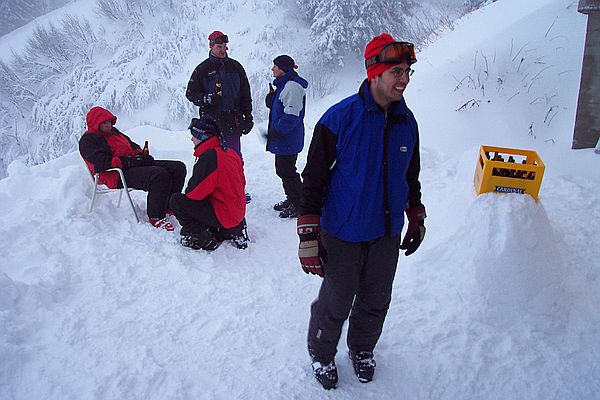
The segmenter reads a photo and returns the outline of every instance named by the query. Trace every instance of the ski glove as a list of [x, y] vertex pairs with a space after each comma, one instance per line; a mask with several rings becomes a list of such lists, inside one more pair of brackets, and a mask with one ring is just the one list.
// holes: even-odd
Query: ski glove
[[426, 216], [425, 206], [419, 205], [420, 206], [410, 207], [405, 210], [408, 220], [408, 227], [403, 240], [399, 248], [406, 251], [404, 255], [408, 256], [416, 251], [424, 238], [426, 230], [424, 224], [424, 220]]
[[320, 247], [320, 215], [302, 215], [297, 218], [297, 232], [300, 240], [298, 253], [301, 266], [303, 270], [306, 274], [314, 274], [323, 277], [322, 261], [319, 253]]
[[122, 169], [125, 170], [130, 169], [128, 168], [147, 166], [152, 166], [154, 161], [153, 156], [139, 154], [135, 156], [124, 156], [120, 157], [122, 165]]
[[252, 115], [248, 114], [245, 114], [241, 116], [240, 126], [241, 130], [241, 133], [244, 135], [249, 133], [252, 129], [254, 125]]
[[268, 109], [271, 109], [273, 102], [275, 94], [275, 92], [270, 92], [266, 95], [265, 100], [265, 104]]

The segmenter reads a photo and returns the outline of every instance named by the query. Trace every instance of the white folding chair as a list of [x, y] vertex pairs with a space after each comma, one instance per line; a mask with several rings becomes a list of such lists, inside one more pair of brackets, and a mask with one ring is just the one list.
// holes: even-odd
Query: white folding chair
[[106, 170], [105, 172], [116, 171], [119, 175], [120, 180], [123, 188], [117, 189], [112, 189], [108, 188], [104, 185], [99, 183], [99, 173], [92, 174], [90, 170], [85, 162], [82, 157], [86, 171], [90, 174], [92, 181], [92, 196], [91, 201], [89, 207], [89, 212], [93, 211], [95, 200], [97, 195], [112, 193], [112, 192], [119, 191], [119, 196], [118, 200], [117, 207], [120, 207], [123, 192], [125, 192], [132, 210], [137, 221], [139, 224], [140, 220], [139, 219], [129, 192], [136, 189], [128, 188], [122, 169], [118, 168], [111, 168]]

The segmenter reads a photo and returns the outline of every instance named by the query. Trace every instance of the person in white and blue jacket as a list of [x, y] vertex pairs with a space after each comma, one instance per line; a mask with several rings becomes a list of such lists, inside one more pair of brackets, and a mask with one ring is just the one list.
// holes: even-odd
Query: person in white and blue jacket
[[298, 75], [295, 70], [297, 66], [292, 58], [288, 55], [280, 55], [273, 60], [272, 72], [275, 79], [273, 83], [277, 90], [268, 93], [265, 99], [266, 106], [270, 109], [267, 137], [267, 150], [275, 155], [275, 169], [277, 176], [281, 178], [286, 199], [274, 205], [273, 209], [280, 212], [280, 218], [293, 218], [297, 216], [297, 208], [299, 204], [302, 187], [300, 176], [296, 169], [296, 163], [298, 155], [302, 150], [304, 145], [304, 120], [306, 100], [305, 90], [308, 86], [307, 81]]

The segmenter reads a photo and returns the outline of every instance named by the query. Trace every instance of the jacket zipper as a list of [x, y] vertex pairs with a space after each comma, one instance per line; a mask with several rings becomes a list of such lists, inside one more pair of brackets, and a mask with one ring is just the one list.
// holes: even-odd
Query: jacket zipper
[[385, 232], [385, 235], [388, 236], [391, 234], [391, 216], [389, 204], [388, 182], [389, 178], [388, 173], [388, 153], [389, 133], [388, 120], [387, 109], [384, 114], [384, 121], [383, 144], [383, 173], [384, 185], [383, 189], [384, 201]]

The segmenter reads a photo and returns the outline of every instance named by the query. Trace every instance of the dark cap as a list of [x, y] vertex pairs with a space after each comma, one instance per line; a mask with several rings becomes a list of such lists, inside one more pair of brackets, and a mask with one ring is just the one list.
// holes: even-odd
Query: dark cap
[[280, 55], [273, 60], [274, 65], [275, 65], [280, 69], [286, 73], [298, 68], [298, 66], [296, 65], [294, 60], [290, 56], [286, 55]]
[[221, 132], [215, 120], [210, 116], [205, 114], [198, 118], [192, 118], [191, 122], [188, 128], [192, 136], [196, 137], [198, 140], [203, 141], [208, 139], [207, 135], [208, 136], [221, 136]]

